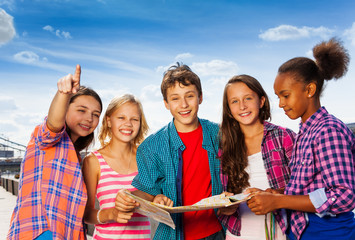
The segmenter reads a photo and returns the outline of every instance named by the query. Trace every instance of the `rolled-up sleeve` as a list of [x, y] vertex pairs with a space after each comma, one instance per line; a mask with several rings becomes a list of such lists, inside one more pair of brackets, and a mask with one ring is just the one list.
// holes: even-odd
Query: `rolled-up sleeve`
[[34, 138], [35, 138], [40, 149], [45, 149], [53, 146], [58, 143], [61, 139], [66, 130], [65, 125], [63, 128], [60, 132], [57, 133], [50, 130], [47, 126], [47, 116], [44, 121], [40, 126], [39, 124], [38, 131], [36, 132], [34, 132]]
[[[319, 134], [317, 141], [318, 145], [316, 151], [320, 166], [320, 174], [322, 175], [322, 179], [324, 183], [324, 190], [321, 189], [313, 194], [312, 198], [314, 201], [315, 207], [318, 213], [322, 213], [327, 212], [331, 214], [337, 214], [350, 211], [355, 208], [355, 200], [354, 191], [355, 183], [354, 158], [350, 144], [349, 137], [342, 132], [333, 127], [334, 128], [329, 128]], [[324, 196], [323, 191], [325, 193], [326, 199]]]

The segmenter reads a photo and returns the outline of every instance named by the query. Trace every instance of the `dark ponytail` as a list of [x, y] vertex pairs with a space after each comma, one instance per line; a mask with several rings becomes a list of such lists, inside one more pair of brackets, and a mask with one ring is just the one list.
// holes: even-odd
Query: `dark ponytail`
[[324, 80], [338, 79], [345, 75], [348, 69], [350, 59], [349, 55], [347, 51], [343, 46], [341, 41], [337, 38], [333, 38], [328, 41], [317, 44], [313, 49], [313, 54], [315, 61], [305, 57], [297, 57], [290, 60], [281, 65], [278, 71], [280, 75], [280, 73], [291, 73], [295, 74], [297, 80], [305, 82], [307, 84], [312, 82], [316, 83], [317, 87], [316, 96], [319, 97], [323, 91]]

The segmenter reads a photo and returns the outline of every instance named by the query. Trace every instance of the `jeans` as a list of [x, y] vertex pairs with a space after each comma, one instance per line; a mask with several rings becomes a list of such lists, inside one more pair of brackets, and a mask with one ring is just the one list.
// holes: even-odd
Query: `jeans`
[[37, 240], [53, 240], [53, 236], [51, 231], [48, 230], [44, 232], [36, 238], [34, 239]]

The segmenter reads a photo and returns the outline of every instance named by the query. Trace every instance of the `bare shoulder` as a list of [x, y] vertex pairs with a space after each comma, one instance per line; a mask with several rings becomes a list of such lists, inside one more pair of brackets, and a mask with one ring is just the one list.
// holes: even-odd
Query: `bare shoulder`
[[96, 156], [92, 153], [88, 154], [83, 160], [83, 169], [85, 172], [85, 169], [89, 169], [91, 170], [96, 169], [98, 170], [100, 165], [98, 160]]

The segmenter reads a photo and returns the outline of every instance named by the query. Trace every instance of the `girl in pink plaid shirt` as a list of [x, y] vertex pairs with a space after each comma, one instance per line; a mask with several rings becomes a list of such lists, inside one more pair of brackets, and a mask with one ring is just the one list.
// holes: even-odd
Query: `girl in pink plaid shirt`
[[[221, 158], [222, 168], [221, 181], [225, 191], [232, 192], [235, 194], [240, 193], [246, 189], [249, 193], [263, 190], [270, 191], [277, 191], [274, 189], [283, 189], [286, 185], [289, 179], [290, 169], [289, 171], [288, 164], [291, 157], [294, 137], [294, 133], [290, 130], [277, 126], [266, 121], [270, 118], [270, 104], [266, 93], [259, 82], [253, 77], [246, 75], [238, 75], [230, 79], [226, 85], [223, 98], [223, 118], [220, 130], [221, 140]], [[271, 234], [265, 232], [265, 227], [269, 230], [271, 226], [265, 226], [265, 219], [272, 222], [277, 234], [272, 234], [274, 239], [286, 239], [279, 226], [274, 220], [274, 214], [268, 214], [268, 216], [258, 216], [251, 212], [246, 203], [242, 203], [236, 207], [233, 206], [228, 208], [220, 209], [220, 220], [227, 228], [227, 239], [259, 240], [267, 237]], [[281, 214], [276, 216], [276, 220], [280, 222]], [[275, 233], [273, 226], [271, 231]]]
[[262, 193], [253, 197], [248, 203], [251, 210], [257, 214], [264, 214], [279, 208], [289, 209], [287, 234], [290, 239], [314, 240], [323, 239], [351, 240], [355, 239], [355, 221], [353, 211], [355, 204], [355, 168], [354, 164], [355, 148], [355, 136], [347, 126], [338, 119], [331, 115], [327, 111], [320, 103], [320, 96], [322, 92], [324, 81], [342, 77], [346, 73], [349, 61], [349, 56], [339, 40], [333, 38], [327, 42], [323, 42], [312, 48], [315, 61], [304, 57], [293, 58], [282, 65], [279, 69], [274, 85], [274, 90], [279, 99], [279, 106], [284, 109], [286, 115], [293, 120], [301, 117], [300, 130], [296, 138], [292, 158], [290, 163], [291, 177], [284, 194], [278, 194]]

